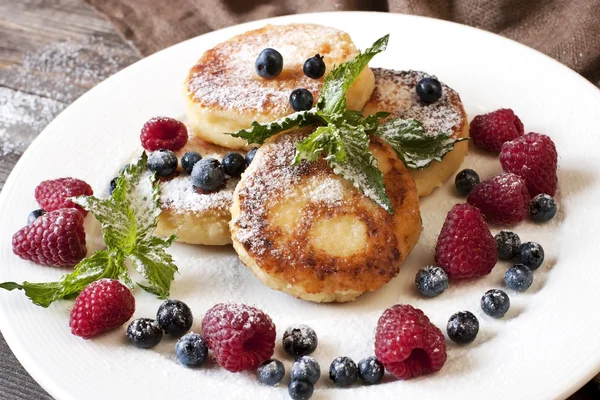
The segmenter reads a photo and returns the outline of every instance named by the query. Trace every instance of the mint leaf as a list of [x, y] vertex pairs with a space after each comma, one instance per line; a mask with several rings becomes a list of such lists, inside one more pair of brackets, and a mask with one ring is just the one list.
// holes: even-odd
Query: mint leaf
[[330, 163], [335, 173], [350, 181], [365, 195], [370, 198], [390, 213], [393, 213], [393, 208], [390, 200], [386, 193], [382, 172], [377, 168], [377, 161], [369, 151], [369, 138], [363, 126], [353, 127], [344, 124], [339, 127], [347, 156], [347, 161], [339, 163], [336, 159], [331, 159]]
[[77, 265], [72, 273], [65, 275], [57, 282], [36, 283], [24, 282], [20, 285], [14, 282], [6, 282], [0, 284], [0, 288], [11, 290], [17, 289], [25, 291], [26, 296], [30, 298], [33, 303], [43, 307], [47, 307], [54, 301], [76, 295], [92, 282], [103, 278], [118, 279], [122, 271], [126, 271], [123, 261], [118, 255], [110, 254], [106, 249], [95, 253], [90, 257], [83, 260]]
[[453, 150], [455, 143], [465, 140], [467, 138], [457, 139], [452, 138], [449, 134], [441, 133], [435, 136], [426, 135], [423, 125], [419, 121], [412, 119], [393, 119], [378, 127], [374, 133], [380, 137], [393, 148], [398, 156], [409, 169], [421, 169], [427, 167], [434, 161], [441, 161], [446, 154]]
[[373, 57], [386, 49], [389, 38], [389, 34], [379, 39], [369, 48], [364, 51], [359, 53], [354, 59], [347, 61], [333, 68], [329, 74], [325, 77], [319, 100], [317, 104], [317, 110], [322, 112], [332, 118], [340, 118], [346, 110], [346, 93], [348, 89], [354, 82]]
[[369, 138], [363, 126], [353, 126], [343, 123], [338, 126], [331, 124], [325, 127], [320, 127], [308, 137], [297, 143], [297, 152], [293, 164], [298, 164], [303, 160], [311, 162], [321, 157], [328, 161], [335, 173], [352, 182], [362, 193], [370, 198], [389, 212], [393, 212], [391, 202], [386, 193], [382, 173], [377, 167], [377, 161], [369, 151]]
[[249, 143], [263, 144], [265, 140], [276, 134], [295, 127], [300, 127], [308, 125], [314, 122], [318, 122], [321, 120], [317, 116], [315, 110], [307, 110], [294, 113], [272, 122], [261, 124], [255, 121], [251, 125], [250, 129], [241, 130], [235, 133], [231, 133], [230, 135], [244, 139]]
[[143, 289], [157, 296], [162, 299], [168, 299], [170, 291], [170, 283], [174, 278], [174, 274], [178, 271], [177, 267], [174, 263], [171, 255], [167, 253], [164, 249], [170, 246], [175, 239], [176, 241], [176, 236], [172, 236], [167, 239], [154, 237], [147, 241], [139, 241], [130, 256], [133, 266], [140, 274], [146, 278], [150, 286], [138, 284]]
[[322, 157], [328, 160], [334, 158], [339, 162], [343, 162], [347, 161], [347, 157], [344, 144], [341, 138], [341, 133], [335, 125], [320, 126], [310, 135], [296, 144], [297, 148], [296, 155], [292, 165], [297, 165], [303, 160], [312, 162]]
[[149, 286], [143, 288], [163, 298], [168, 297], [171, 282], [177, 269], [171, 256], [164, 250], [175, 240], [176, 235], [164, 240], [153, 235], [160, 214], [159, 199], [159, 187], [156, 183], [154, 175], [146, 176], [147, 155], [143, 153], [138, 162], [130, 165], [119, 176], [116, 187], [109, 199], [102, 199], [91, 196], [76, 197], [71, 200], [92, 212], [101, 224], [103, 237], [108, 249], [97, 252], [80, 262], [72, 273], [64, 276], [57, 282], [37, 283], [26, 282], [19, 284], [12, 282], [1, 283], [0, 288], [8, 290], [24, 290], [26, 295], [37, 305], [47, 307], [55, 300], [74, 297], [90, 283], [103, 278], [118, 279], [132, 289], [134, 287], [125, 263], [127, 257], [140, 273], [147, 279]]

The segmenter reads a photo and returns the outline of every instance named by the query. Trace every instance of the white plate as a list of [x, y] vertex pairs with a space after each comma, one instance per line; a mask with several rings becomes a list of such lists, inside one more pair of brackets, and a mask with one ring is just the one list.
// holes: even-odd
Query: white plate
[[[494, 35], [452, 23], [404, 15], [368, 13], [329, 13], [291, 16], [241, 25], [204, 35], [164, 50], [131, 66], [90, 91], [54, 120], [23, 156], [6, 183], [0, 199], [0, 281], [44, 281], [57, 279], [64, 271], [38, 266], [18, 259], [11, 251], [11, 235], [23, 225], [28, 212], [36, 207], [32, 190], [43, 179], [72, 175], [87, 180], [97, 192], [104, 191], [111, 177], [138, 145], [140, 126], [155, 115], [184, 116], [180, 85], [188, 69], [206, 49], [230, 36], [268, 23], [310, 22], [330, 25], [348, 32], [362, 49], [384, 34], [392, 34], [388, 51], [376, 57], [371, 65], [402, 69], [420, 69], [433, 73], [460, 93], [470, 116], [501, 107], [512, 107], [525, 123], [526, 130], [547, 133], [555, 140], [560, 157], [560, 215], [549, 225], [522, 224], [517, 229], [523, 239], [540, 241], [546, 249], [548, 262], [535, 273], [535, 285], [526, 293], [512, 296], [513, 309], [507, 317], [497, 321], [482, 314], [478, 301], [486, 289], [500, 286], [507, 263], [500, 263], [486, 279], [453, 285], [444, 295], [432, 300], [423, 300], [415, 293], [413, 280], [417, 268], [433, 261], [434, 241], [449, 208], [462, 200], [453, 194], [451, 181], [423, 202], [424, 235], [398, 277], [381, 290], [344, 305], [319, 305], [297, 300], [265, 287], [239, 263], [232, 249], [176, 245], [171, 249], [181, 270], [173, 285], [172, 296], [187, 301], [197, 316], [194, 327], [198, 331], [203, 313], [216, 302], [243, 302], [257, 305], [270, 314], [278, 328], [278, 338], [289, 324], [297, 322], [314, 326], [321, 340], [315, 355], [324, 370], [313, 399], [416, 398], [472, 399], [515, 398], [547, 399], [567, 397], [600, 370], [600, 297], [597, 259], [600, 186], [599, 91], [577, 74], [549, 58], [526, 47]], [[46, 310], [32, 305], [22, 292], [1, 292], [0, 297], [0, 322], [4, 336], [23, 365], [48, 392], [59, 399], [106, 399], [287, 398], [287, 389], [261, 387], [251, 373], [231, 374], [212, 364], [200, 370], [186, 369], [175, 362], [172, 340], [163, 340], [157, 349], [145, 351], [126, 345], [123, 328], [94, 340], [85, 341], [70, 334], [67, 321], [71, 302], [59, 301]], [[448, 362], [440, 373], [410, 381], [394, 381], [368, 388], [333, 389], [326, 376], [330, 361], [341, 354], [357, 360], [372, 353], [373, 331], [378, 317], [387, 306], [405, 301], [422, 308], [442, 330], [451, 313], [468, 308], [480, 318], [481, 330], [475, 344], [461, 347], [449, 343]], [[463, 166], [475, 167], [484, 178], [500, 171], [496, 159], [471, 151]], [[136, 317], [152, 317], [161, 302], [138, 289]], [[285, 359], [287, 370], [291, 364], [277, 345], [276, 356]]]

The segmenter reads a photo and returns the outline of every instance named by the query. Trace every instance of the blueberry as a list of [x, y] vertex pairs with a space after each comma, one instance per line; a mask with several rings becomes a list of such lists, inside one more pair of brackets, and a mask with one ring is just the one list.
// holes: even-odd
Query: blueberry
[[222, 164], [224, 172], [228, 175], [234, 177], [239, 177], [244, 171], [246, 167], [246, 162], [244, 156], [238, 153], [234, 152], [230, 152], [225, 155], [222, 160]]
[[448, 288], [449, 282], [446, 272], [441, 268], [437, 266], [425, 266], [419, 270], [415, 277], [415, 281], [417, 288], [421, 294], [427, 297], [434, 297], [444, 292]]
[[358, 362], [358, 372], [359, 376], [364, 383], [368, 385], [378, 384], [382, 379], [384, 375], [385, 371], [383, 364], [374, 356], [370, 356]]
[[428, 104], [434, 103], [440, 99], [442, 95], [442, 86], [438, 80], [434, 78], [423, 78], [417, 83], [416, 88], [416, 92], [419, 98], [424, 102]]
[[117, 183], [118, 177], [115, 177], [110, 181], [109, 186], [109, 195], [113, 195], [112, 194], [116, 188], [117, 187]]
[[157, 321], [147, 318], [140, 318], [131, 322], [128, 326], [126, 331], [126, 335], [129, 341], [138, 348], [150, 348], [155, 346], [162, 340], [163, 332]]
[[302, 111], [311, 110], [313, 103], [313, 97], [312, 93], [308, 90], [303, 88], [299, 88], [294, 90], [291, 94], [289, 99], [291, 107], [295, 111]]
[[190, 152], [186, 152], [181, 159], [181, 164], [182, 168], [186, 173], [191, 174], [194, 166], [196, 163], [202, 159], [202, 157], [199, 153], [192, 151]]
[[287, 328], [283, 335], [282, 344], [284, 351], [291, 356], [298, 357], [310, 354], [317, 348], [318, 340], [316, 333], [313, 329], [306, 325], [298, 324], [300, 325], [293, 325]]
[[255, 68], [256, 72], [260, 77], [268, 79], [274, 78], [280, 74], [283, 68], [283, 58], [281, 54], [277, 51], [271, 48], [267, 48], [262, 50], [255, 62]]
[[323, 56], [316, 54], [315, 56], [310, 58], [306, 60], [303, 66], [303, 71], [306, 76], [313, 79], [317, 79], [321, 78], [324, 74], [326, 70], [325, 64], [323, 60]]
[[474, 170], [470, 169], [464, 169], [458, 173], [455, 179], [455, 185], [458, 192], [461, 196], [467, 196], [472, 190], [476, 185], [480, 183], [480, 178], [478, 174]]
[[214, 191], [220, 187], [226, 180], [226, 176], [221, 164], [219, 161], [213, 158], [204, 158], [195, 164], [191, 174], [192, 185], [206, 191]]
[[36, 209], [29, 214], [27, 218], [27, 225], [29, 225], [33, 224], [34, 221], [41, 216], [47, 213], [45, 210], [41, 209]]
[[313, 384], [309, 382], [300, 380], [292, 380], [288, 386], [288, 392], [292, 400], [308, 400], [312, 396], [314, 389]]
[[329, 373], [329, 378], [334, 382], [336, 386], [341, 387], [347, 387], [353, 384], [357, 380], [358, 376], [358, 368], [355, 362], [351, 358], [343, 356], [344, 357], [339, 357], [333, 360], [330, 366]]
[[526, 265], [529, 269], [534, 270], [538, 269], [542, 264], [544, 260], [545, 256], [544, 251], [541, 245], [535, 242], [526, 242], [519, 247], [517, 256], [519, 263]]
[[177, 337], [182, 335], [191, 328], [193, 321], [193, 316], [189, 307], [184, 303], [178, 300], [174, 300], [170, 299], [162, 303], [157, 312], [157, 321], [166, 334]]
[[508, 288], [518, 292], [522, 292], [528, 289], [531, 285], [533, 281], [533, 274], [531, 270], [526, 265], [520, 264], [516, 264], [507, 270], [504, 278], [505, 284]]
[[175, 348], [176, 356], [180, 363], [186, 366], [199, 366], [203, 364], [207, 357], [208, 351], [207, 343], [202, 336], [196, 333], [188, 333], [181, 337], [177, 342]]
[[456, 343], [461, 344], [471, 343], [477, 336], [479, 329], [479, 322], [475, 315], [468, 311], [458, 312], [451, 316], [447, 324], [447, 333], [450, 339]]
[[291, 371], [291, 380], [300, 380], [307, 381], [313, 384], [316, 384], [320, 377], [321, 372], [319, 363], [313, 358], [309, 356], [302, 356], [295, 361], [292, 366]]
[[176, 172], [178, 161], [175, 153], [170, 150], [162, 149], [150, 153], [148, 158], [147, 165], [150, 170], [156, 173], [157, 176], [162, 177], [170, 176]]
[[484, 294], [481, 299], [481, 307], [485, 314], [492, 317], [496, 318], [500, 318], [504, 316], [510, 307], [510, 299], [508, 295], [503, 291], [498, 289], [491, 289]]
[[506, 230], [503, 230], [496, 234], [494, 238], [496, 242], [498, 253], [498, 257], [503, 260], [509, 260], [514, 258], [517, 254], [518, 250], [521, 245], [521, 241], [519, 236], [514, 232]]
[[530, 214], [532, 219], [536, 222], [545, 222], [551, 220], [556, 214], [557, 210], [557, 206], [554, 199], [550, 196], [546, 194], [539, 194], [533, 198], [530, 203]]
[[249, 150], [245, 157], [245, 160], [248, 167], [252, 162], [258, 149], [257, 147], [253, 147], [253, 148]]
[[285, 369], [283, 363], [278, 360], [270, 359], [265, 361], [258, 367], [257, 371], [258, 379], [262, 384], [270, 386], [274, 386], [280, 383], [283, 378], [285, 374]]

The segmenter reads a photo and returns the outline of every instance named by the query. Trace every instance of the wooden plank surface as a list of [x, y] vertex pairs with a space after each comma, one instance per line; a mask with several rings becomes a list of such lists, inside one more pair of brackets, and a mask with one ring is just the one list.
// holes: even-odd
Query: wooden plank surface
[[[0, 0], [0, 191], [13, 167], [29, 144], [53, 118], [69, 104], [96, 84], [140, 58], [139, 52], [123, 39], [112, 25], [82, 0]], [[14, 400], [51, 399], [29, 376], [13, 355], [0, 334], [0, 399]], [[590, 400], [600, 398], [599, 377], [574, 395], [571, 400]]]

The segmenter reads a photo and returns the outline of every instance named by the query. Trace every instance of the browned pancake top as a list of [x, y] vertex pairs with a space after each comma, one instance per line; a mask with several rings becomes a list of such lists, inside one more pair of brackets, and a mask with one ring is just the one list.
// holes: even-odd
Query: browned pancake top
[[[379, 288], [397, 274], [406, 254], [401, 250], [408, 247], [398, 235], [397, 218], [404, 213], [410, 214], [407, 224], [414, 226], [413, 232], [420, 232], [420, 221], [416, 191], [414, 182], [403, 165], [390, 148], [376, 139], [372, 141], [371, 148], [379, 161], [384, 160], [392, 167], [384, 173], [384, 181], [396, 215], [390, 214], [371, 200], [363, 195], [347, 181], [336, 175], [324, 160], [291, 167], [295, 152], [295, 142], [310, 133], [311, 127], [291, 133], [285, 133], [273, 139], [262, 147], [254, 161], [252, 169], [245, 178], [245, 186], [239, 191], [240, 215], [233, 222], [235, 239], [242, 244], [247, 252], [264, 272], [282, 278], [291, 284], [301, 284], [308, 293], [335, 292], [346, 290], [369, 291]], [[311, 229], [318, 222], [347, 215], [357, 219], [366, 225], [366, 244], [362, 250], [349, 256], [334, 256], [314, 246], [310, 239]], [[310, 191], [309, 202], [304, 205], [292, 232], [284, 232], [278, 225], [273, 223], [273, 214], [280, 202], [290, 201], [298, 190]], [[343, 240], [332, 236], [326, 240]], [[318, 182], [314, 186], [306, 182]]]
[[420, 71], [399, 71], [381, 68], [372, 68], [375, 78], [375, 89], [369, 102], [366, 107], [370, 113], [373, 108], [379, 111], [387, 111], [398, 117], [405, 119], [415, 119], [421, 122], [424, 126], [426, 133], [433, 135], [451, 132], [455, 138], [460, 134], [467, 117], [459, 94], [442, 82], [442, 97], [433, 104], [427, 104], [421, 101], [416, 93], [416, 85], [422, 79], [428, 77], [436, 77]]
[[[200, 106], [241, 113], [268, 114], [275, 118], [289, 114], [293, 112], [289, 104], [289, 96], [295, 88], [304, 88], [310, 90], [316, 102], [322, 85], [323, 78], [315, 80], [303, 75], [303, 65], [306, 60], [318, 53], [324, 56], [324, 61], [328, 69], [354, 56], [357, 52], [348, 34], [329, 27], [311, 24], [291, 24], [278, 26], [268, 26], [241, 34], [208, 50], [190, 70], [186, 83], [190, 98]], [[258, 76], [255, 71], [255, 61], [261, 51], [266, 48], [273, 48], [283, 55], [283, 69], [280, 75], [273, 79], [265, 79]]]

